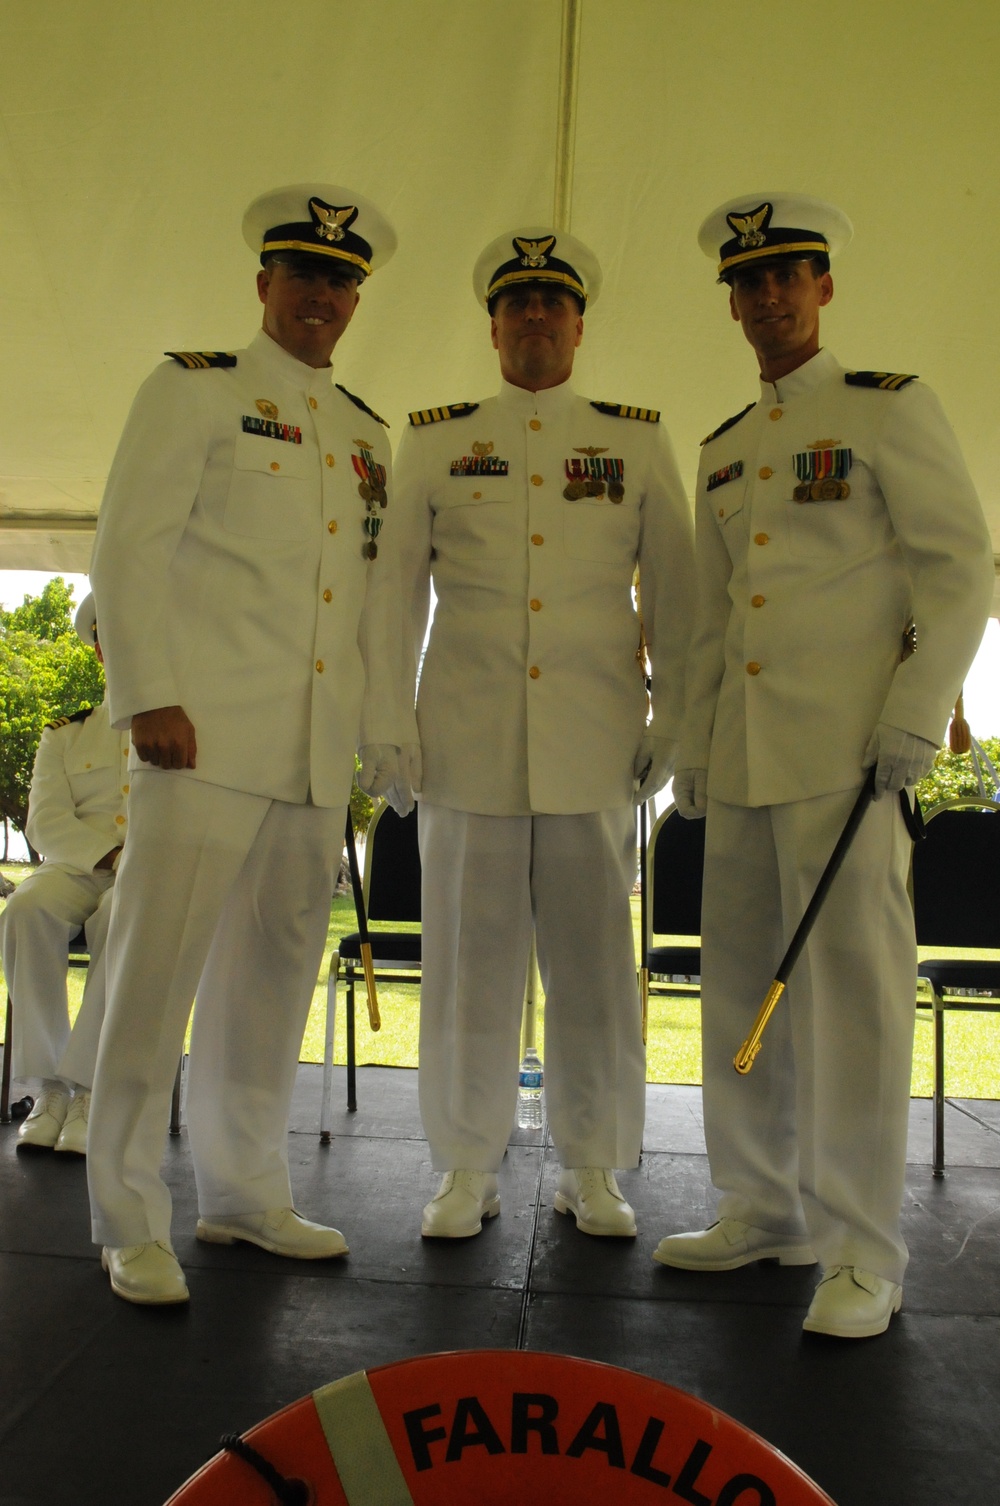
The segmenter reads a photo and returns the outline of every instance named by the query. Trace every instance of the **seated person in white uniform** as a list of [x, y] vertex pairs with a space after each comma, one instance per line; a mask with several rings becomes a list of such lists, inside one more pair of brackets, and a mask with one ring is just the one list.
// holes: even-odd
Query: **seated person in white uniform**
[[[710, 1229], [664, 1237], [654, 1257], [667, 1266], [722, 1273], [764, 1258], [786, 1265], [821, 1264], [823, 1272], [803, 1328], [844, 1339], [883, 1333], [900, 1304], [907, 1253], [901, 1231], [916, 983], [915, 926], [906, 887], [911, 845], [898, 794], [927, 773], [985, 624], [993, 577], [989, 532], [953, 432], [935, 395], [912, 375], [845, 370], [820, 342], [820, 312], [834, 296], [828, 258], [851, 238], [850, 221], [834, 206], [799, 195], [750, 195], [719, 207], [702, 225], [699, 242], [729, 288], [729, 309], [758, 358], [761, 397], [704, 441], [697, 496], [698, 605], [688, 668], [685, 721], [673, 793], [682, 816], [707, 817], [702, 938], [704, 1128], [720, 1218]], [[875, 765], [875, 793], [769, 1024], [755, 1066], [738, 1076], [733, 1064], [870, 768]]]
[[243, 234], [255, 257], [263, 326], [245, 351], [181, 353], [155, 370], [134, 401], [109, 478], [98, 523], [91, 575], [100, 611], [111, 623], [104, 643], [112, 724], [131, 728], [134, 750], [128, 835], [109, 941], [108, 1004], [94, 1084], [88, 1164], [94, 1235], [115, 1294], [137, 1303], [185, 1302], [190, 1294], [171, 1242], [171, 1198], [159, 1173], [174, 1074], [195, 994], [186, 1119], [198, 1192], [197, 1238], [214, 1243], [248, 1242], [300, 1260], [338, 1257], [348, 1249], [339, 1230], [301, 1217], [292, 1205], [287, 1123], [303, 1033], [320, 966], [341, 853], [356, 749], [362, 743], [365, 785], [382, 794], [399, 774], [398, 750], [416, 731], [400, 692], [401, 634], [388, 442], [377, 414], [332, 381], [331, 356], [359, 304], [359, 285], [395, 248], [395, 234], [376, 208], [348, 188], [296, 184], [262, 196], [246, 212]]
[[[19, 1129], [18, 1146], [86, 1154], [90, 1094], [105, 999], [105, 945], [116, 869], [126, 831], [129, 735], [111, 729], [106, 702], [49, 724], [43, 732], [34, 763], [26, 832], [44, 862], [20, 884], [0, 915], [0, 940], [5, 978], [14, 1004], [12, 1073], [36, 1092], [34, 1107]], [[83, 929], [91, 956], [82, 1004], [71, 1035], [66, 988], [68, 943]], [[104, 660], [98, 639], [93, 594], [86, 596], [74, 618], [78, 635]]]
[[[570, 384], [585, 311], [600, 292], [601, 267], [578, 239], [549, 228], [509, 232], [486, 247], [473, 273], [475, 293], [488, 314], [503, 383], [496, 397], [413, 413], [395, 464], [414, 652], [423, 644], [431, 577], [438, 600], [419, 686], [418, 717], [423, 760], [420, 837], [424, 872], [419, 1103], [441, 1189], [424, 1210], [422, 1232], [430, 1237], [467, 1238], [500, 1210], [496, 1174], [505, 1153], [516, 1101], [520, 1017], [533, 927], [546, 998], [545, 1073], [549, 1127], [563, 1167], [554, 1203], [588, 1235], [632, 1237], [637, 1225], [613, 1172], [637, 1165], [644, 1121], [645, 1065], [630, 906], [636, 866], [635, 792], [647, 799], [669, 779], [681, 713], [683, 665], [692, 601], [692, 522], [686, 495], [658, 411], [583, 398]], [[643, 624], [652, 662], [654, 717], [651, 722], [639, 651]], [[632, 597], [636, 566], [641, 572], [642, 626]]]

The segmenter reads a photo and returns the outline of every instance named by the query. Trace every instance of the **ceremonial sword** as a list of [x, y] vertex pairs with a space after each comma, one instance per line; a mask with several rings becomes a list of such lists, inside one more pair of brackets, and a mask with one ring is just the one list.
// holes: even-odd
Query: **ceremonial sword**
[[378, 1004], [368, 922], [358, 862], [354, 831], [350, 809], [348, 809], [345, 838], [360, 939], [360, 950], [366, 985], [368, 1010], [370, 1027], [373, 1032], [382, 1028]]
[[761, 1047], [761, 1039], [769, 1018], [785, 989], [788, 978], [806, 942], [823, 903], [868, 807], [874, 796], [876, 766], [872, 765], [804, 914], [783, 957], [749, 1034], [734, 1057], [734, 1068], [742, 1075], [748, 1074]]

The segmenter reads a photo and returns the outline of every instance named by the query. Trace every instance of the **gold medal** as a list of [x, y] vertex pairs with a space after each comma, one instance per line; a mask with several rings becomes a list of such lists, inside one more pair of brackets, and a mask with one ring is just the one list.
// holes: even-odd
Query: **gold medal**
[[605, 488], [603, 482], [595, 480], [589, 480], [586, 484], [586, 495], [595, 498], [602, 498], [605, 494]]
[[611, 502], [615, 504], [619, 504], [623, 501], [624, 495], [624, 487], [622, 483], [617, 481], [611, 481], [608, 486], [608, 495]]
[[368, 481], [364, 480], [359, 483], [358, 490], [359, 494], [366, 504], [371, 504], [373, 497], [372, 487]]
[[814, 482], [810, 488], [812, 499], [820, 501], [830, 501], [839, 499], [840, 491], [840, 484], [837, 480], [827, 479]]
[[572, 501], [578, 500], [587, 494], [587, 483], [580, 481], [571, 481], [564, 489], [563, 495], [565, 499]]
[[803, 503], [811, 500], [811, 485], [808, 483], [801, 483], [794, 488], [793, 495], [794, 502]]

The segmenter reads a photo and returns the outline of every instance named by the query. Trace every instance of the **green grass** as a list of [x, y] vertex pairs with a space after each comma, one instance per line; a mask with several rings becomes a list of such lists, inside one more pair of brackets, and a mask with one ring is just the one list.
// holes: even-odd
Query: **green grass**
[[[1000, 1099], [1000, 1014], [952, 1011], [946, 1019], [946, 1092], [951, 1097]], [[700, 1063], [701, 1036], [697, 992], [683, 998], [650, 995], [647, 1078], [650, 1082], [699, 1084], [701, 1080]], [[414, 1067], [417, 1063], [419, 1004], [419, 989], [412, 985], [380, 984], [378, 990], [382, 1027], [376, 1034], [369, 1030], [363, 985], [357, 992], [357, 1056], [360, 1063]], [[325, 955], [303, 1043], [302, 1060], [317, 1062], [322, 1060], [327, 971], [330, 957], [342, 936], [356, 930], [353, 900], [347, 895], [333, 901]], [[932, 1082], [933, 1040], [930, 1008], [918, 1008], [911, 1093], [918, 1097], [930, 1097]], [[335, 1060], [342, 1065], [346, 1059], [344, 988], [340, 983], [335, 1031]], [[69, 981], [71, 1012], [74, 1016], [82, 993], [83, 975], [71, 969]], [[30, 870], [26, 865], [4, 865], [2, 871], [17, 883]], [[539, 1012], [540, 1053], [544, 1055], [544, 1005]], [[633, 899], [633, 921], [638, 940], [639, 900]], [[985, 954], [1000, 959], [1000, 951]]]

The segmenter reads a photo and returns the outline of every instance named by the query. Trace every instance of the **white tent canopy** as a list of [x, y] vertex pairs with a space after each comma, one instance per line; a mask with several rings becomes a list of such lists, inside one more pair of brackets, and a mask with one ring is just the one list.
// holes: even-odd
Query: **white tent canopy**
[[[166, 7], [125, 0], [9, 0], [0, 23], [0, 329], [0, 568], [85, 569], [104, 479], [134, 390], [166, 349], [230, 349], [246, 343], [259, 321], [254, 260], [239, 237], [242, 208], [265, 187], [312, 178], [353, 184], [383, 207], [399, 230], [400, 252], [365, 288], [357, 318], [336, 353], [337, 378], [389, 418], [397, 441], [409, 409], [484, 396], [496, 387], [496, 359], [470, 285], [471, 266], [486, 241], [510, 225], [552, 217], [563, 6], [560, 0], [304, 0], [289, 8], [260, 0], [178, 0]], [[697, 224], [714, 205], [740, 191], [786, 186], [835, 200], [855, 221], [855, 240], [835, 265], [836, 298], [824, 315], [824, 339], [848, 365], [919, 373], [939, 391], [962, 443], [1000, 549], [1000, 302], [992, 262], [1000, 241], [997, 98], [1000, 75], [1000, 9], [993, 0], [953, 0], [947, 8], [896, 0], [833, 0], [818, 9], [796, 1], [582, 0], [571, 228], [602, 258], [606, 283], [578, 357], [579, 388], [596, 397], [662, 408], [692, 494], [701, 437], [756, 395], [756, 364], [696, 243]]]

